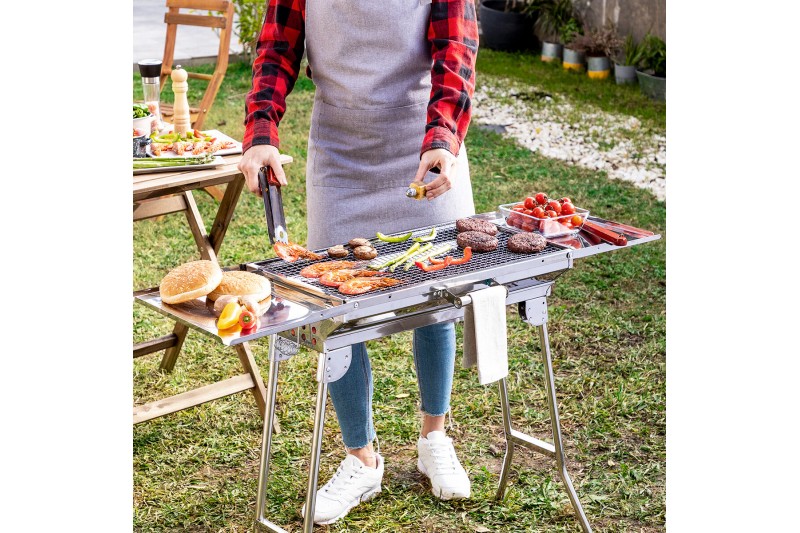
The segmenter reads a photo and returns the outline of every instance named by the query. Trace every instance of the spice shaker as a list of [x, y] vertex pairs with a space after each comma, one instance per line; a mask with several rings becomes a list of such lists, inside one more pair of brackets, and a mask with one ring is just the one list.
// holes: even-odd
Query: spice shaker
[[159, 59], [146, 59], [138, 62], [143, 89], [144, 101], [153, 117], [153, 121], [151, 125], [151, 131], [158, 131], [162, 129], [162, 125], [160, 109], [160, 80], [162, 61]]
[[188, 77], [188, 73], [178, 65], [171, 71], [172, 87], [174, 95], [173, 117], [174, 131], [181, 134], [185, 133], [191, 129], [190, 110], [187, 97], [188, 85], [187, 81]]

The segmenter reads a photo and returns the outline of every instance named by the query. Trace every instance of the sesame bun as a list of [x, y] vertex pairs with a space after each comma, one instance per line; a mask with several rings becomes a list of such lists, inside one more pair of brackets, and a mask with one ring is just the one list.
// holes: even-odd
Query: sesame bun
[[217, 263], [207, 260], [200, 260], [183, 264], [170, 271], [162, 280], [159, 288], [162, 301], [168, 304], [175, 304], [188, 301], [209, 294], [222, 280], [223, 274]]
[[266, 299], [271, 295], [271, 283], [266, 277], [253, 273], [245, 271], [227, 271], [222, 273], [222, 278], [220, 282], [207, 296], [209, 300], [214, 301], [219, 297], [224, 295], [239, 296], [253, 296], [259, 301]]

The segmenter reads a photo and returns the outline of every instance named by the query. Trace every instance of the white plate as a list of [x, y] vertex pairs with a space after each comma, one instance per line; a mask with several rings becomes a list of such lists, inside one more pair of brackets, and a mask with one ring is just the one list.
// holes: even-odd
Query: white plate
[[133, 175], [143, 174], [147, 174], [163, 172], [170, 172], [184, 170], [196, 170], [212, 168], [223, 165], [225, 160], [215, 154], [213, 161], [209, 163], [189, 165], [185, 165], [168, 167], [151, 168], [141, 169], [133, 169]]
[[[242, 153], [242, 144], [234, 139], [217, 130], [200, 130], [201, 132], [209, 135], [223, 141], [232, 141], [236, 147], [219, 150], [213, 153], [216, 156], [221, 156]], [[165, 151], [158, 157], [202, 157], [206, 154], [195, 156], [191, 154], [185, 154], [181, 156], [172, 151]], [[151, 144], [148, 144], [146, 150], [148, 156], [154, 157], [151, 151]]]

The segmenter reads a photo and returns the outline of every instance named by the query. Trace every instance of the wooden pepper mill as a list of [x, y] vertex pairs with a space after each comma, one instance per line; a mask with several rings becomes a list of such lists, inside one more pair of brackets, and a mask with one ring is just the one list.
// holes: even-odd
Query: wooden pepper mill
[[174, 131], [178, 133], [183, 134], [191, 129], [190, 110], [187, 97], [188, 85], [187, 81], [188, 75], [186, 71], [182, 69], [180, 65], [176, 65], [178, 66], [171, 72], [172, 90], [174, 94], [173, 117]]

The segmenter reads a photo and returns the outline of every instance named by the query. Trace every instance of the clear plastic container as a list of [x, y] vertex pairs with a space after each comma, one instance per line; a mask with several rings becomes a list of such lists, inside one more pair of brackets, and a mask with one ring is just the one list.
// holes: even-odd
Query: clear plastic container
[[[575, 207], [575, 214], [562, 215], [552, 218], [538, 218], [512, 210], [521, 202], [499, 205], [499, 210], [504, 217], [506, 225], [530, 232], [540, 232], [544, 237], [549, 238], [575, 234], [580, 230], [589, 214], [589, 210]], [[576, 217], [580, 218], [580, 223], [576, 225], [573, 222], [577, 221]]]

